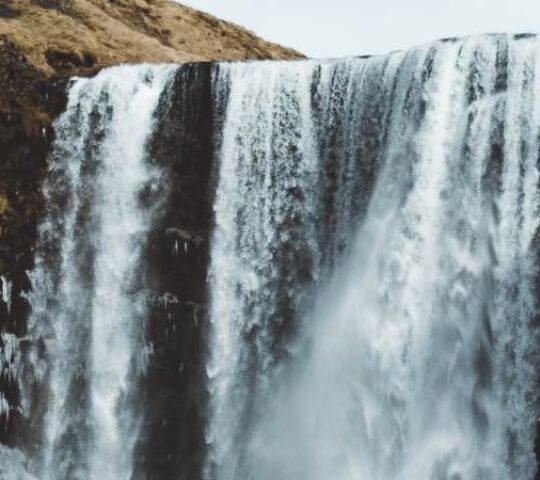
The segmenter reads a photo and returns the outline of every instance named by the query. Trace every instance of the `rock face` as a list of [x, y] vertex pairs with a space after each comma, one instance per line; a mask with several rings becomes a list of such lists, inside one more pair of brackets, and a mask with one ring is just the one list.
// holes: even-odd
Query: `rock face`
[[201, 467], [201, 454], [204, 444], [203, 431], [206, 396], [203, 359], [207, 309], [207, 280], [210, 234], [212, 223], [212, 181], [214, 150], [214, 124], [219, 114], [215, 109], [211, 91], [211, 63], [187, 65], [176, 73], [170, 96], [160, 106], [156, 116], [160, 119], [149, 145], [150, 156], [168, 170], [170, 189], [160, 224], [156, 225], [144, 256], [146, 269], [154, 283], [151, 288], [159, 294], [150, 314], [148, 335], [154, 349], [143, 388], [141, 411], [145, 412], [138, 451], [134, 455], [136, 462], [135, 469], [142, 478], [198, 478]]
[[[446, 147], [442, 158], [449, 163], [440, 179], [456, 182], [442, 195], [440, 214], [443, 220], [428, 224], [430, 231], [437, 229], [433, 238], [452, 238], [457, 242], [443, 245], [441, 258], [449, 258], [459, 266], [454, 245], [468, 235], [462, 226], [476, 223], [477, 210], [456, 217], [444, 215], [448, 211], [458, 211], [461, 193], [476, 195], [481, 184], [486, 199], [499, 194], [498, 182], [513, 183], [507, 172], [525, 178], [537, 173], [534, 156], [527, 165], [530, 170], [503, 168], [505, 162], [515, 167], [515, 159], [538, 148], [535, 137], [519, 154], [502, 148], [502, 129], [508, 123], [519, 125], [512, 115], [519, 111], [511, 102], [529, 97], [520, 90], [531, 85], [509, 74], [507, 40], [496, 39], [486, 55], [477, 55], [480, 62], [488, 58], [487, 64], [471, 65], [486, 75], [465, 75], [463, 71], [456, 74], [463, 77], [456, 91], [462, 100], [448, 118], [441, 104], [421, 95], [425, 84], [446, 86], [441, 71], [447, 73], [458, 65], [456, 58], [469, 50], [458, 48], [457, 42], [443, 42], [402, 56], [403, 63], [413, 75], [410, 77], [399, 75], [402, 63], [390, 63], [395, 70], [387, 76], [385, 59], [375, 59], [366, 66], [356, 61], [315, 66], [314, 61], [309, 70], [283, 63], [213, 65], [210, 62], [189, 63], [176, 71], [169, 94], [161, 96], [155, 117], [157, 123], [144, 147], [148, 149], [149, 159], [167, 169], [165, 177], [170, 181], [166, 201], [143, 246], [142, 265], [138, 265], [128, 293], [138, 295], [144, 288], [146, 301], [151, 304], [147, 334], [151, 351], [143, 351], [145, 377], [127, 400], [135, 404], [141, 425], [134, 456], [134, 479], [166, 479], [172, 477], [193, 480], [202, 469], [215, 469], [226, 474], [218, 476], [235, 479], [237, 476], [227, 476], [230, 462], [246, 463], [247, 468], [259, 468], [257, 460], [250, 466], [250, 444], [259, 410], [268, 404], [255, 402], [273, 393], [267, 386], [272, 385], [268, 371], [288, 356], [296, 321], [305, 310], [304, 303], [319, 274], [337, 263], [348, 242], [352, 240], [358, 219], [370, 213], [363, 210], [375, 193], [375, 178], [387, 174], [382, 185], [389, 185], [393, 191], [406, 192], [416, 187], [421, 200], [430, 182], [409, 181], [410, 165], [404, 161], [422, 162], [424, 178], [431, 179], [441, 173], [425, 153], [431, 151], [432, 142]], [[27, 318], [31, 309], [25, 295], [32, 287], [26, 272], [33, 268], [36, 224], [42, 213], [41, 184], [46, 171], [46, 159], [53, 136], [49, 121], [64, 108], [64, 91], [67, 75], [78, 73], [91, 75], [118, 55], [111, 42], [102, 50], [78, 49], [85, 39], [73, 51], [49, 46], [63, 39], [51, 39], [44, 49], [27, 50], [19, 31], [3, 34], [0, 53], [2, 89], [0, 89], [0, 442], [23, 449], [30, 456], [19, 459], [18, 453], [7, 462], [22, 463], [26, 458], [39, 458], [42, 451], [40, 439], [48, 389], [38, 385], [30, 393], [30, 415], [20, 416], [19, 407], [25, 406], [14, 378], [29, 350], [37, 359], [47, 359], [47, 342], [51, 337], [27, 338]], [[427, 425], [416, 440], [421, 445], [433, 433], [449, 431], [460, 424], [455, 450], [468, 452], [489, 439], [487, 425], [492, 422], [495, 432], [501, 431], [497, 409], [485, 408], [483, 401], [491, 394], [493, 365], [505, 368], [499, 373], [508, 383], [501, 384], [505, 388], [519, 389], [523, 398], [537, 398], [535, 367], [528, 362], [538, 356], [522, 355], [522, 369], [529, 378], [523, 385], [515, 384], [514, 364], [507, 357], [490, 358], [492, 343], [499, 335], [501, 325], [494, 324], [499, 330], [493, 330], [484, 306], [491, 304], [491, 272], [466, 275], [490, 294], [479, 302], [473, 287], [462, 311], [449, 317], [446, 311], [439, 314], [461, 334], [448, 336], [446, 327], [432, 336], [443, 340], [432, 344], [426, 359], [455, 358], [452, 342], [464, 347], [461, 363], [473, 367], [457, 373], [456, 384], [464, 379], [464, 388], [455, 390], [452, 383], [432, 384], [434, 395], [417, 395], [422, 400], [409, 409], [411, 424]], [[221, 309], [231, 319], [241, 311], [242, 329], [241, 336], [225, 335], [223, 351], [244, 354], [230, 362], [230, 378], [241, 379], [241, 397], [226, 391], [222, 398], [212, 398], [213, 389], [205, 383], [202, 359], [207, 355], [212, 334], [208, 319], [217, 318], [215, 310], [208, 316], [209, 234], [212, 226], [212, 205], [216, 213], [216, 224], [223, 227], [213, 236], [212, 263], [236, 250], [228, 245], [237, 245], [254, 257], [242, 257], [256, 267], [252, 271], [236, 268], [231, 278], [216, 280], [219, 269], [209, 269], [210, 289], [221, 291], [220, 286], [234, 285], [227, 299], [235, 298], [241, 308]], [[440, 120], [437, 125], [458, 126], [483, 110], [474, 110], [469, 118], [469, 104], [481, 105], [487, 91], [509, 99], [511, 116], [500, 117], [502, 110], [493, 109], [485, 143], [468, 142], [475, 137], [474, 130], [451, 137], [455, 142], [443, 142], [430, 128], [419, 140], [416, 134], [429, 125], [425, 118]], [[358, 345], [335, 336], [334, 328], [318, 340], [313, 352], [326, 361], [328, 350], [335, 361], [319, 377], [319, 360], [308, 366], [311, 379], [301, 382], [302, 398], [323, 386], [325, 391], [334, 392], [335, 382], [348, 358], [342, 360], [341, 353], [356, 350]], [[358, 271], [360, 278], [394, 278], [395, 264], [382, 255], [405, 244], [405, 251], [415, 253], [417, 238], [423, 233], [423, 223], [417, 231], [414, 230], [416, 219], [422, 218], [423, 200], [411, 206], [411, 226], [399, 223], [395, 235], [404, 242], [382, 248], [375, 277]], [[170, 51], [149, 26], [152, 22], [135, 22], [129, 13], [143, 4], [117, 2], [102, 5], [102, 14], [118, 20], [112, 13], [131, 19], [148, 38], [141, 43], [157, 40], [155, 59], [167, 60]], [[28, 3], [30, 11], [41, 12], [43, 18], [81, 18], [73, 13], [81, 4], [98, 8], [99, 3], [40, 0]], [[450, 151], [465, 151], [464, 158], [489, 158], [485, 172], [478, 172], [477, 181], [462, 185], [461, 176], [452, 170]], [[60, 415], [73, 417], [75, 427], [60, 438], [61, 455], [90, 441], [86, 416], [62, 409]], [[294, 449], [285, 448], [288, 435], [279, 434], [277, 442], [273, 439], [273, 431], [254, 438], [265, 447], [265, 457], [278, 467], [277, 474], [265, 478], [283, 478], [279, 456], [285, 453], [285, 461]], [[519, 442], [520, 455], [528, 457], [524, 467], [531, 475], [520, 474], [520, 478], [532, 478], [532, 434], [520, 443], [514, 433], [529, 430], [530, 420], [516, 414], [516, 427], [508, 437], [513, 451]], [[212, 423], [209, 413], [213, 405], [233, 406], [226, 411], [227, 426], [217, 422], [211, 436], [211, 447], [226, 445], [221, 451], [212, 452], [208, 464], [200, 457], [205, 445], [204, 427]], [[434, 404], [430, 398], [443, 398], [442, 405], [471, 405], [463, 408], [471, 422], [463, 422], [453, 415], [463, 413], [454, 407], [441, 414], [442, 424], [423, 420]], [[402, 406], [409, 400], [399, 397], [401, 391], [381, 390], [381, 426], [386, 426], [386, 418], [395, 411], [395, 397]], [[323, 435], [330, 452], [337, 443], [332, 433], [336, 425], [348, 433], [349, 420], [340, 425], [344, 409], [338, 407], [324, 410], [328, 413], [331, 435]], [[381, 352], [374, 350], [372, 367], [364, 358], [353, 364], [370, 368], [354, 377], [369, 380], [357, 390], [370, 392], [371, 387], [380, 383], [372, 380], [372, 372], [379, 373], [377, 362]], [[75, 400], [71, 405], [86, 407], [80, 398], [88, 399], [88, 383], [86, 375], [76, 375], [68, 397]], [[413, 288], [419, 296], [427, 296], [431, 304], [446, 307], [445, 288]], [[83, 202], [80, 216], [76, 217], [84, 229], [77, 231], [76, 239], [87, 239], [92, 226], [88, 205], [94, 201]], [[14, 22], [22, 16], [26, 5], [13, 1], [0, 7], [5, 22]], [[399, 365], [403, 358], [401, 344], [392, 353], [387, 344], [374, 341], [359, 344], [361, 352], [380, 347], [383, 354], [393, 354]], [[84, 122], [93, 132], [82, 150], [90, 159], [93, 148], [100, 142], [101, 129], [95, 128], [95, 119]], [[227, 76], [247, 74], [241, 70], [268, 68], [256, 77], [259, 83], [226, 81]], [[409, 306], [401, 304], [399, 285], [384, 284], [386, 290], [380, 298], [390, 298], [405, 313]], [[90, 343], [106, 345], [107, 342], [88, 342], [80, 333], [88, 328], [86, 315], [80, 315], [75, 329], [78, 338], [82, 338], [80, 353]], [[258, 189], [252, 179], [261, 175], [257, 169], [268, 161], [268, 187]], [[221, 183], [224, 178], [236, 177], [217, 170], [228, 162], [245, 182]], [[234, 154], [221, 154], [220, 138], [241, 139], [234, 145]], [[401, 195], [390, 195], [381, 203], [388, 212], [399, 208]], [[315, 150], [321, 163], [302, 171], [306, 163], [301, 160]], [[286, 431], [303, 431], [295, 426], [296, 415], [288, 415], [285, 402], [285, 420], [277, 425], [291, 424]], [[312, 435], [290, 435], [306, 445], [303, 451], [312, 452]], [[384, 385], [394, 386], [394, 368], [382, 369]], [[254, 326], [249, 321], [255, 304], [261, 317], [271, 319]], [[404, 142], [413, 154], [401, 160], [401, 148], [393, 148], [393, 142]], [[151, 203], [153, 193], [161, 190], [141, 190], [140, 204]], [[446, 378], [446, 366], [452, 362], [439, 362], [430, 368], [438, 369], [437, 378]], [[527, 276], [527, 291], [538, 292], [537, 275]], [[223, 116], [222, 94], [230, 102], [234, 114]], [[433, 457], [436, 475], [448, 456]], [[238, 125], [225, 131], [222, 126], [246, 113]], [[456, 281], [453, 269], [441, 262], [447, 279]], [[300, 403], [317, 414], [320, 407], [306, 399]], [[270, 205], [266, 219], [250, 214], [262, 211], [261, 205]], [[301, 454], [299, 471], [313, 472]], [[263, 114], [273, 101], [278, 105], [271, 118]], [[474, 393], [482, 402], [471, 402], [468, 387], [475, 384]], [[333, 455], [326, 467], [342, 471]], [[270, 234], [260, 240], [255, 233], [268, 226]], [[84, 282], [81, 290], [84, 305], [89, 295]], [[140, 61], [150, 58], [151, 51], [142, 49]], [[260, 50], [245, 50], [246, 56], [258, 57]], [[339, 319], [345, 325], [356, 317], [348, 312], [346, 318]], [[490, 239], [485, 239], [486, 250], [496, 252]], [[285, 51], [269, 45], [267, 55]], [[530, 242], [537, 258], [537, 234]], [[531, 312], [536, 312], [537, 299], [530, 297]], [[89, 247], [83, 263], [97, 253]], [[493, 79], [488, 91], [482, 82], [485, 77]], [[352, 157], [354, 170], [341, 167]], [[220, 223], [219, 212], [233, 213]], [[478, 46], [479, 53], [490, 42], [484, 39]], [[375, 302], [374, 309], [385, 311], [386, 305]], [[506, 218], [518, 218], [514, 211], [505, 211]], [[239, 446], [219, 440], [240, 439]], [[411, 379], [419, 378], [413, 361]], [[397, 174], [391, 169], [380, 168], [385, 164], [395, 165]], [[349, 381], [341, 388], [348, 399]], [[71, 314], [65, 316], [70, 322], [61, 325], [75, 325]], [[536, 314], [530, 318], [531, 327], [538, 323]], [[147, 4], [148, 13], [161, 3]], [[58, 298], [55, 295], [44, 295], [52, 303]], [[216, 237], [226, 240], [216, 249]], [[118, 76], [124, 91], [125, 74]], [[126, 137], [138, 138], [130, 128]], [[35, 319], [40, 310], [33, 301]], [[514, 278], [502, 279], [513, 287]], [[401, 432], [399, 420], [391, 425]], [[241, 281], [253, 274], [256, 281]], [[71, 478], [72, 475], [58, 475], [51, 478]], [[68, 164], [71, 157], [58, 154]], [[475, 53], [475, 39], [468, 44]], [[115, 358], [109, 351], [102, 358]], [[424, 279], [423, 270], [414, 278]], [[242, 50], [231, 50], [231, 58]], [[94, 185], [95, 181], [81, 182], [84, 185]], [[276, 455], [266, 455], [274, 447]], [[411, 456], [412, 466], [419, 457]], [[56, 204], [63, 211], [62, 199]], [[386, 444], [386, 433], [379, 438]], [[486, 117], [476, 118], [482, 125]], [[387, 190], [379, 190], [381, 199]], [[0, 460], [6, 457], [0, 448]], [[352, 305], [360, 312], [362, 305]], [[356, 99], [348, 104], [344, 98]], [[425, 391], [424, 385], [419, 386], [420, 393]], [[236, 31], [241, 36], [247, 34], [241, 30]], [[46, 309], [54, 317], [54, 309]], [[144, 76], [143, 83], [151, 77]]]
[[[25, 339], [30, 306], [24, 294], [31, 288], [27, 273], [32, 268], [37, 224], [43, 208], [42, 182], [46, 171], [46, 159], [54, 135], [50, 123], [63, 109], [65, 102], [65, 87], [69, 77], [75, 75], [93, 75], [103, 67], [118, 63], [162, 62], [184, 62], [251, 59], [290, 59], [302, 57], [298, 52], [264, 41], [244, 29], [167, 0], [8, 0], [0, 4], [0, 289], [0, 331], [5, 337]], [[163, 257], [163, 251], [171, 251], [171, 245], [181, 244], [196, 250], [197, 255], [186, 257], [187, 261], [200, 263], [201, 278], [191, 283], [191, 278], [168, 278], [176, 286], [162, 285], [160, 290], [184, 292], [181, 306], [189, 302], [190, 318], [196, 319], [204, 313], [202, 294], [207, 251], [206, 238], [209, 205], [206, 199], [194, 204], [190, 194], [199, 182], [205, 182], [210, 174], [209, 162], [203, 175], [196, 171], [197, 165], [179, 162], [183, 171], [176, 174], [198, 179], [180, 194], [178, 208], [167, 216], [166, 234], [159, 242], [167, 244], [152, 254], [159, 257], [157, 265], [168, 265], [169, 259]], [[0, 409], [0, 443], [14, 444], [18, 409]], [[206, 159], [210, 155], [204, 141], [204, 117], [195, 122], [196, 134], [183, 138], [191, 138], [183, 148], [196, 148]], [[0, 385], [0, 404], [17, 405], [19, 393], [12, 383], [4, 380]], [[9, 341], [0, 337], [0, 377], [17, 363], [15, 356], [6, 354]], [[153, 145], [157, 152], [170, 147], [169, 143], [155, 139]], [[165, 301], [165, 308], [178, 308], [176, 303]], [[197, 265], [185, 265], [186, 270], [197, 271]], [[165, 137], [172, 126], [159, 129]], [[187, 369], [183, 375], [187, 377], [198, 374]], [[174, 262], [182, 262], [182, 256], [176, 256]], [[148, 435], [155, 435], [149, 426]]]
[[[31, 308], [23, 294], [30, 289], [30, 283], [26, 272], [33, 267], [33, 248], [36, 236], [37, 224], [42, 205], [41, 183], [45, 175], [47, 154], [52, 137], [50, 118], [63, 107], [63, 82], [49, 78], [42, 72], [32, 67], [11, 41], [0, 35], [0, 281], [2, 288], [0, 300], [0, 349], [5, 348], [6, 334], [21, 338], [26, 335], [26, 321]], [[0, 441], [9, 443], [13, 425], [17, 422], [18, 411], [4, 413], [0, 418]], [[9, 405], [15, 405], [19, 402], [17, 388], [3, 380], [0, 384], [0, 394], [4, 395]], [[7, 358], [4, 354], [0, 368], [0, 373], [4, 372], [16, 362], [16, 358]]]

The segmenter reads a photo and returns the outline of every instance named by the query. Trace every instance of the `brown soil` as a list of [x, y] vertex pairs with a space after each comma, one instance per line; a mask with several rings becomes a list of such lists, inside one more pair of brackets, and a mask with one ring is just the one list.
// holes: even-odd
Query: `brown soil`
[[0, 32], [16, 45], [29, 62], [48, 75], [76, 73], [119, 62], [188, 62], [208, 60], [269, 59], [286, 59], [303, 57], [298, 52], [264, 41], [245, 29], [168, 0], [4, 0], [6, 9], [3, 16], [0, 8]]

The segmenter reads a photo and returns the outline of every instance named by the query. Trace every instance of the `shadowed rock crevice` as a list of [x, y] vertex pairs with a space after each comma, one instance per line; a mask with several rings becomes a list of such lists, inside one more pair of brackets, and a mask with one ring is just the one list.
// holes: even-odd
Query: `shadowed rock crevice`
[[177, 72], [169, 95], [163, 97], [157, 113], [158, 122], [149, 145], [149, 160], [160, 164], [166, 172], [165, 199], [161, 191], [159, 200], [163, 202], [162, 216], [149, 241], [145, 259], [145, 266], [152, 291], [156, 292], [148, 323], [148, 338], [153, 350], [143, 385], [143, 394], [140, 407], [144, 416], [138, 450], [135, 454], [135, 469], [142, 478], [197, 478], [201, 465], [201, 455], [204, 443], [203, 433], [205, 402], [203, 348], [207, 303], [206, 283], [210, 229], [212, 221], [212, 198], [211, 183], [213, 152], [214, 115], [211, 88], [211, 64], [183, 65]]

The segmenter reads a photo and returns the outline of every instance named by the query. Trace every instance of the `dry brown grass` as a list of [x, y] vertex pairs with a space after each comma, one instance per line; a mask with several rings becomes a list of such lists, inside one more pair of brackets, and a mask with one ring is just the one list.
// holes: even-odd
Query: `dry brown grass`
[[7, 5], [20, 13], [12, 18], [0, 18], [0, 34], [6, 35], [28, 59], [30, 63], [49, 75], [56, 73], [71, 73], [65, 69], [72, 68], [73, 72], [96, 69], [102, 66], [122, 62], [182, 62], [216, 60], [262, 59], [286, 59], [303, 57], [298, 52], [264, 41], [245, 29], [168, 0], [8, 0]]

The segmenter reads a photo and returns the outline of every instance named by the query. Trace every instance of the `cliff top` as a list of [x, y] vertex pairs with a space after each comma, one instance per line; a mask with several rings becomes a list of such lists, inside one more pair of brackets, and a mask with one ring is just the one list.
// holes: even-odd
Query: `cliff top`
[[[75, 75], [92, 75], [105, 66], [121, 63], [164, 62], [184, 62], [218, 60], [263, 59], [285, 59], [302, 57], [298, 52], [267, 42], [240, 27], [167, 0], [0, 0], [0, 274], [15, 280], [24, 277], [25, 271], [32, 268], [32, 248], [35, 243], [37, 223], [43, 206], [42, 184], [46, 171], [49, 146], [54, 137], [51, 121], [64, 107], [65, 78]], [[5, 432], [0, 422], [0, 443]]]
[[270, 59], [302, 58], [301, 53], [263, 40], [243, 28], [168, 0], [0, 0], [0, 34], [12, 42], [31, 64], [49, 76], [56, 74], [63, 76], [81, 73], [90, 73], [106, 65], [123, 62], [185, 62], [215, 60]]

